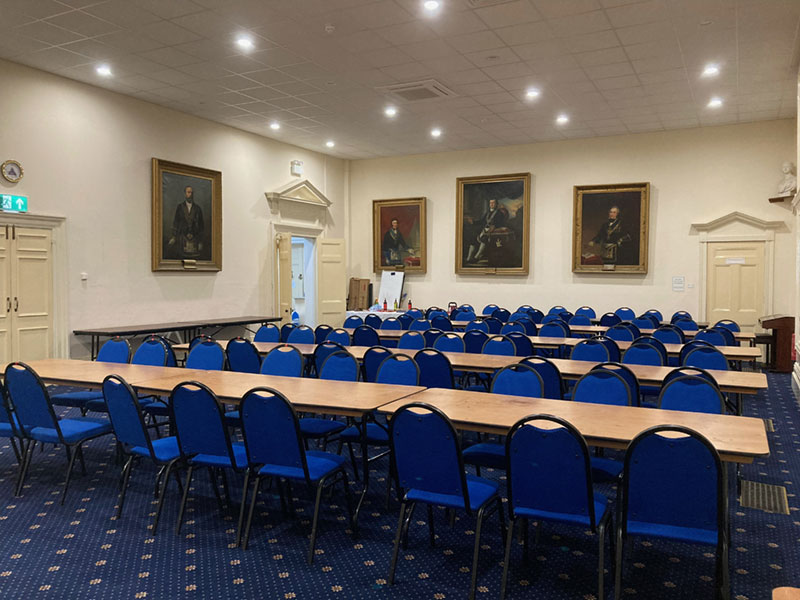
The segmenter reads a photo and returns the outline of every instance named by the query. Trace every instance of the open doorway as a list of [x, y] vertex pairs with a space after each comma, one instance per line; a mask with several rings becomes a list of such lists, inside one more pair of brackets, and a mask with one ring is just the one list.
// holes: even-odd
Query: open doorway
[[316, 267], [315, 238], [291, 236], [292, 299], [293, 312], [297, 313], [297, 323], [316, 327]]

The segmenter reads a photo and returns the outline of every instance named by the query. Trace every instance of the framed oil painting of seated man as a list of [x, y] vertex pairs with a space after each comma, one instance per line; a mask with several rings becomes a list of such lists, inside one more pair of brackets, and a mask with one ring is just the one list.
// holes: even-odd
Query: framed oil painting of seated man
[[527, 274], [529, 269], [530, 207], [530, 173], [457, 178], [455, 271], [459, 274]]
[[222, 267], [222, 237], [221, 172], [152, 158], [152, 271], [219, 271]]
[[387, 270], [402, 270], [407, 273], [425, 273], [427, 260], [426, 241], [426, 197], [418, 198], [390, 199], [373, 201], [373, 267], [375, 272]]
[[647, 274], [648, 260], [649, 213], [649, 183], [574, 186], [573, 247], [573, 273], [620, 273]]

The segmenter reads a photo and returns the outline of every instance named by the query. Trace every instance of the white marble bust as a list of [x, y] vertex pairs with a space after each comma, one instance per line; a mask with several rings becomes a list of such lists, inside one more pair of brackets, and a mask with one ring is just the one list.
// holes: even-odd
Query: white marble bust
[[780, 183], [778, 187], [778, 196], [787, 196], [794, 195], [797, 189], [797, 179], [793, 172], [793, 164], [787, 161], [782, 164], [782, 171], [784, 174], [784, 178]]

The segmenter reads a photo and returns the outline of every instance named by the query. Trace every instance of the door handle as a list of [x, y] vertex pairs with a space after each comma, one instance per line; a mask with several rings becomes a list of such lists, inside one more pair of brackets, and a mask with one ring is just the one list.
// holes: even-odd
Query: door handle
[[17, 312], [19, 306], [18, 297], [15, 297], [14, 300], [14, 312]]

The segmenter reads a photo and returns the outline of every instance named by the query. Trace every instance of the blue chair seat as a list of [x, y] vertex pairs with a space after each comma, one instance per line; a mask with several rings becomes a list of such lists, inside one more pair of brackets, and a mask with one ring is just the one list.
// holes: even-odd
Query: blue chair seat
[[[388, 435], [388, 431], [376, 423], [367, 423], [366, 435], [368, 444], [373, 445], [388, 445], [389, 441]], [[355, 426], [349, 426], [341, 432], [339, 437], [342, 442], [361, 442], [361, 433], [359, 427]]]
[[[157, 461], [165, 463], [172, 461], [180, 456], [180, 452], [176, 436], [168, 437], [152, 440], [151, 444]], [[146, 458], [150, 458], [150, 454], [147, 448], [143, 446], [135, 446], [128, 449], [130, 453]]]
[[623, 466], [622, 462], [611, 459], [598, 456], [590, 457], [593, 480], [600, 482], [613, 480], [620, 476]]
[[[467, 473], [466, 480], [470, 505], [470, 510], [476, 511], [484, 504], [497, 494], [499, 486], [497, 482], [487, 480]], [[464, 497], [460, 494], [448, 494], [434, 493], [412, 488], [407, 491], [407, 497], [408, 501], [417, 501], [452, 508], [464, 508]]]
[[169, 408], [166, 402], [149, 400], [144, 402], [140, 398], [140, 406], [142, 406], [145, 412], [154, 416], [160, 416], [169, 417]]
[[[589, 515], [581, 515], [569, 513], [563, 513], [538, 510], [525, 507], [515, 507], [514, 511], [517, 516], [521, 516], [533, 519], [539, 519], [574, 524], [578, 524], [584, 526], [590, 526], [590, 522]], [[608, 500], [603, 494], [594, 493], [594, 508], [597, 522], [600, 521], [608, 508]]]
[[[309, 478], [312, 482], [316, 482], [342, 466], [346, 457], [327, 452], [317, 451], [306, 451], [306, 456]], [[305, 481], [305, 475], [301, 466], [293, 467], [278, 465], [267, 464], [260, 468], [258, 474], [260, 475], [273, 476]]]
[[506, 463], [506, 458], [505, 445], [495, 443], [483, 442], [471, 446], [463, 450], [462, 454], [465, 463], [479, 466], [492, 468], [505, 469]]
[[[107, 419], [88, 417], [78, 417], [76, 418], [59, 420], [58, 424], [62, 433], [63, 441], [68, 444], [73, 444], [85, 439], [112, 432], [112, 425]], [[30, 437], [41, 442], [57, 444], [62, 443], [55, 428], [36, 427], [30, 430]]]
[[665, 538], [713, 545], [717, 545], [717, 531], [701, 529], [666, 525], [628, 520], [627, 525], [627, 530], [628, 534]]
[[320, 438], [337, 433], [345, 429], [346, 425], [339, 421], [321, 418], [310, 418], [301, 418], [299, 421], [300, 429], [303, 436], [309, 438]]
[[10, 423], [0, 422], [0, 437], [10, 437], [14, 436], [14, 431]]
[[78, 408], [82, 408], [89, 402], [93, 400], [99, 400], [104, 403], [102, 393], [95, 390], [85, 390], [83, 391], [67, 392], [51, 396], [51, 400], [54, 405]]
[[228, 456], [202, 454], [198, 454], [192, 457], [189, 461], [194, 465], [216, 467], [244, 469], [248, 466], [248, 461], [244, 444], [240, 443], [232, 443], [232, 448], [236, 465], [232, 465]]
[[[88, 411], [97, 412], [108, 412], [105, 400], [101, 394], [98, 398], [87, 401], [84, 406]], [[145, 408], [154, 402], [151, 396], [146, 396], [144, 397], [139, 397], [139, 403], [140, 407]], [[164, 413], [164, 415], [169, 415], [168, 411]]]

